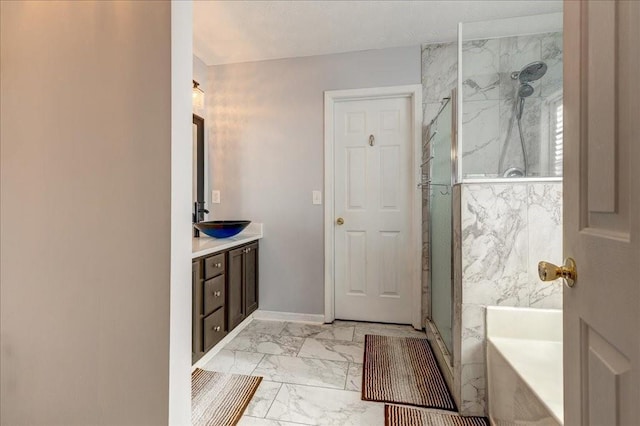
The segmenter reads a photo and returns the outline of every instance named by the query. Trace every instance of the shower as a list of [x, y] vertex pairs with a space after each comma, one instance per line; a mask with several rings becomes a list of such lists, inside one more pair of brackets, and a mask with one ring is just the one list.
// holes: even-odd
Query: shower
[[547, 71], [547, 64], [541, 61], [537, 61], [527, 65], [519, 71], [515, 71], [511, 73], [511, 79], [515, 81], [518, 85], [515, 92], [516, 98], [514, 105], [514, 113], [510, 121], [506, 137], [502, 149], [499, 164], [499, 171], [502, 172], [508, 144], [513, 129], [514, 121], [517, 121], [520, 142], [523, 158], [523, 170], [516, 167], [510, 167], [502, 173], [502, 177], [523, 177], [527, 176], [528, 162], [528, 157], [525, 145], [521, 121], [525, 104], [525, 99], [533, 94], [535, 90], [530, 83], [538, 80], [544, 76]]

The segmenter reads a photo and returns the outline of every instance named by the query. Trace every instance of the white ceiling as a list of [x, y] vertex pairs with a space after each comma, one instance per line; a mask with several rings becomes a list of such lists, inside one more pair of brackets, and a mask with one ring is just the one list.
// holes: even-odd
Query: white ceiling
[[194, 54], [208, 65], [212, 65], [336, 53], [422, 44], [431, 42], [452, 41], [456, 39], [458, 22], [469, 22], [562, 11], [562, 0], [470, 1], [222, 1], [201, 1], [194, 1]]

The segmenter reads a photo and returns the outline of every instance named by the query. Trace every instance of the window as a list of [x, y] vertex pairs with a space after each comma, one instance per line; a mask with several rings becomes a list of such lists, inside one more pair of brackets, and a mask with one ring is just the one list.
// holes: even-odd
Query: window
[[560, 99], [553, 101], [550, 109], [551, 113], [551, 123], [550, 130], [551, 128], [550, 142], [551, 146], [550, 171], [553, 176], [562, 176], [563, 172], [563, 108], [562, 97]]

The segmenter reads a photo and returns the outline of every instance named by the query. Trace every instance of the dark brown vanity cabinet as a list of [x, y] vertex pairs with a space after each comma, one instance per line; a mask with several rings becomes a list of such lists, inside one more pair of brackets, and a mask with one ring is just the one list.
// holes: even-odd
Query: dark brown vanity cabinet
[[192, 362], [194, 363], [258, 307], [258, 242], [253, 242], [233, 249], [194, 260], [192, 266], [193, 317], [192, 346]]
[[225, 318], [225, 277], [226, 253], [220, 253], [192, 262], [192, 363], [202, 356], [226, 335]]
[[231, 330], [258, 308], [258, 243], [256, 242], [229, 251], [228, 256], [228, 281], [227, 312], [229, 328]]

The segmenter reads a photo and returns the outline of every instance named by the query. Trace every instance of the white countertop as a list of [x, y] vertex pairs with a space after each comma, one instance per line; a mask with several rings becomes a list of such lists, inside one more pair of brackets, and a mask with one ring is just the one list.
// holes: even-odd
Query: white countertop
[[251, 222], [248, 227], [239, 234], [232, 237], [220, 239], [209, 237], [201, 233], [201, 236], [192, 238], [192, 259], [204, 256], [245, 244], [263, 238], [263, 224]]

